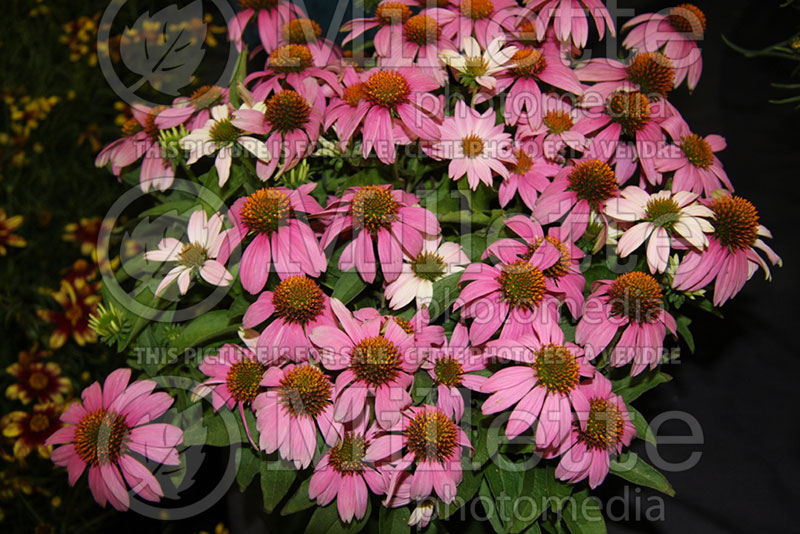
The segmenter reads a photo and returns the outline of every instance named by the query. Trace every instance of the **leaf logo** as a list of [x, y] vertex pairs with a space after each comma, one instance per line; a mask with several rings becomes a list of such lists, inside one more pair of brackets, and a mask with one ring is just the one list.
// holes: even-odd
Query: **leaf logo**
[[149, 11], [138, 18], [132, 28], [126, 27], [120, 45], [120, 56], [126, 68], [142, 77], [128, 89], [134, 92], [149, 82], [152, 87], [162, 93], [174, 96], [180, 95], [179, 90], [190, 83], [206, 52], [202, 47], [207, 33], [207, 24], [203, 22], [202, 0], [197, 0], [182, 8], [173, 5], [163, 9], [151, 16]]

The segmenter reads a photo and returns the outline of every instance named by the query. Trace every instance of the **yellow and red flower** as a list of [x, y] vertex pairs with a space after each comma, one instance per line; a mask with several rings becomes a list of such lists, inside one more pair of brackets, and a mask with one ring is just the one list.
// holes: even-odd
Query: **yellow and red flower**
[[63, 236], [64, 241], [77, 243], [81, 248], [81, 253], [87, 256], [91, 256], [96, 249], [97, 242], [102, 223], [101, 217], [92, 217], [90, 218], [81, 218], [78, 222], [70, 223], [65, 226], [65, 232]]
[[6, 396], [13, 400], [17, 400], [25, 404], [35, 401], [39, 403], [56, 402], [63, 402], [64, 398], [71, 392], [71, 381], [66, 377], [62, 376], [60, 366], [54, 362], [47, 362], [33, 361], [28, 363], [16, 362], [9, 366], [6, 370], [9, 374], [17, 379], [16, 383], [10, 385], [6, 390]]
[[89, 326], [89, 316], [94, 313], [101, 298], [98, 292], [101, 286], [100, 282], [90, 282], [83, 278], [76, 278], [72, 280], [62, 280], [60, 290], [49, 292], [53, 299], [62, 307], [62, 311], [47, 310], [41, 309], [37, 312], [41, 320], [56, 324], [56, 329], [51, 335], [49, 341], [50, 348], [54, 349], [61, 348], [71, 335], [78, 344], [82, 346], [87, 343], [97, 343], [97, 335]]
[[12, 233], [21, 226], [24, 220], [23, 216], [19, 215], [8, 217], [4, 209], [0, 209], [0, 255], [5, 256], [7, 251], [6, 246], [21, 247], [27, 246], [27, 241], [22, 237]]
[[34, 449], [42, 458], [49, 459], [52, 446], [45, 445], [46, 439], [63, 425], [59, 419], [63, 406], [55, 404], [34, 405], [32, 412], [16, 411], [6, 414], [0, 421], [4, 437], [14, 439], [13, 452], [15, 458], [23, 461]]

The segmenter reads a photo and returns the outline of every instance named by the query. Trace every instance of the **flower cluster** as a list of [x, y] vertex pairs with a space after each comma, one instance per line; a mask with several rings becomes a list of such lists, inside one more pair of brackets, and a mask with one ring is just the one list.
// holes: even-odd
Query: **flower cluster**
[[[193, 399], [209, 398], [211, 419], [221, 410], [235, 410], [262, 463], [281, 459], [311, 479], [301, 490], [322, 508], [333, 502], [343, 523], [363, 521], [374, 495], [390, 510], [414, 504], [411, 522], [425, 527], [439, 504], [453, 505], [471, 456], [485, 453], [487, 429], [477, 422], [497, 417], [509, 442], [530, 433], [532, 451], [551, 467], [552, 484], [598, 486], [647, 422], [634, 420], [632, 376], [645, 375], [645, 384], [657, 383], [666, 346], [676, 342], [687, 301], [719, 306], [734, 296], [760, 267], [767, 274], [780, 259], [763, 240], [770, 236], [750, 201], [737, 196], [717, 154], [726, 147], [722, 136], [696, 134], [668, 97], [684, 80], [693, 89], [702, 71], [696, 43], [707, 22], [699, 9], [686, 3], [663, 15], [642, 15], [628, 22], [627, 59], [573, 60], [587, 43], [590, 14], [601, 38], [616, 27], [603, 4], [594, 0], [532, 0], [524, 8], [512, 0], [382, 1], [373, 15], [346, 23], [345, 50], [322, 37], [321, 27], [291, 2], [248, 0], [229, 25], [229, 36], [245, 54], [245, 26], [257, 25], [262, 66], [231, 88], [207, 86], [164, 107], [134, 108], [120, 138], [101, 151], [96, 162], [118, 175], [138, 172], [140, 187], [189, 214], [184, 238], [164, 237], [145, 246], [143, 261], [168, 268], [148, 284], [155, 297], [195, 305], [220, 288], [231, 296], [177, 338], [203, 328], [202, 342], [214, 348], [189, 374], [202, 377]], [[164, 412], [170, 402], [156, 403], [149, 380], [128, 385], [129, 371], [118, 371], [84, 393], [83, 405], [69, 409], [51, 443], [66, 443], [53, 458], [75, 479], [87, 465], [95, 499], [122, 509], [129, 503], [123, 477], [144, 500], [161, 497], [160, 488], [128, 454], [131, 450], [163, 463], [173, 463], [180, 430], [146, 423]], [[169, 190], [179, 172], [230, 199], [230, 207], [212, 208], [204, 198], [186, 212], [186, 194]], [[376, 29], [368, 63], [360, 64], [347, 44]], [[100, 428], [115, 440], [101, 452], [89, 437]], [[657, 40], [650, 39], [650, 25], [658, 26]]]

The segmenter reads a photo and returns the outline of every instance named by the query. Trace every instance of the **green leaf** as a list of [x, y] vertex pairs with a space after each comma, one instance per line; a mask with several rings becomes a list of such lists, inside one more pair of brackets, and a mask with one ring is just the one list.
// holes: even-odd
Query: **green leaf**
[[293, 465], [283, 460], [278, 460], [274, 461], [260, 461], [261, 485], [263, 497], [264, 510], [270, 514], [284, 497], [291, 487], [296, 475], [296, 471]]
[[174, 211], [179, 216], [193, 211], [199, 207], [199, 202], [195, 199], [191, 200], [179, 200], [160, 204], [142, 212], [139, 216], [141, 218], [157, 216], [160, 216]]
[[408, 524], [410, 516], [410, 510], [408, 507], [388, 508], [381, 506], [378, 518], [379, 530], [379, 534], [406, 534], [411, 532], [411, 528]]
[[606, 534], [607, 530], [600, 506], [595, 498], [590, 497], [588, 489], [583, 490], [574, 494], [572, 499], [569, 500], [562, 517], [569, 530], [572, 534]]
[[332, 297], [340, 300], [343, 304], [347, 305], [367, 287], [367, 283], [362, 280], [356, 269], [352, 269], [342, 274], [334, 286]]
[[622, 397], [628, 403], [632, 402], [644, 393], [655, 387], [672, 379], [670, 375], [664, 373], [657, 369], [645, 371], [641, 374], [634, 377], [628, 376], [620, 380], [612, 381], [613, 387], [613, 391]]
[[501, 469], [495, 464], [489, 464], [484, 472], [485, 476], [495, 500], [495, 508], [501, 520], [506, 527], [510, 526], [514, 517], [514, 506], [522, 491], [524, 475], [524, 471], [513, 471]]
[[523, 475], [522, 487], [520, 495], [526, 498], [516, 500], [513, 506], [513, 511], [512, 520], [508, 531], [515, 534], [524, 530], [539, 517], [544, 510], [546, 499], [538, 498], [536, 492], [540, 485], [537, 479], [536, 469], [527, 469]]
[[316, 508], [307, 525], [305, 531], [306, 534], [338, 534], [342, 533], [351, 534], [355, 534], [363, 529], [371, 515], [371, 504], [368, 500], [367, 510], [365, 516], [360, 520], [355, 519], [350, 523], [343, 523], [339, 517], [336, 503], [330, 504], [328, 506]]
[[553, 512], [558, 512], [562, 508], [573, 489], [573, 485], [562, 482], [555, 477], [555, 467], [550, 464], [541, 464], [536, 466], [533, 470], [535, 474], [534, 493], [537, 502], [541, 502], [543, 508], [549, 505]]
[[170, 346], [178, 353], [183, 353], [186, 349], [194, 347], [200, 347], [208, 341], [224, 335], [235, 334], [238, 329], [238, 325], [229, 325], [230, 319], [228, 310], [217, 310], [204, 313], [190, 322], [182, 331], [179, 337]]
[[414, 376], [414, 382], [412, 386], [411, 393], [412, 399], [414, 404], [421, 404], [432, 391], [433, 387], [433, 381], [429, 374], [424, 370], [418, 370]]
[[610, 464], [610, 472], [637, 485], [649, 487], [657, 490], [670, 496], [674, 496], [676, 493], [663, 474], [643, 460], [633, 452], [629, 451], [620, 456], [618, 460], [612, 460]]
[[240, 491], [244, 491], [250, 484], [255, 476], [260, 470], [260, 459], [258, 453], [249, 447], [241, 447], [236, 452], [236, 459], [238, 467], [236, 479], [239, 485]]
[[297, 490], [287, 501], [279, 513], [282, 515], [289, 515], [306, 509], [314, 506], [315, 502], [309, 499], [309, 493], [310, 477], [305, 479]]
[[242, 100], [239, 91], [238, 84], [243, 82], [247, 75], [247, 71], [248, 49], [245, 45], [238, 58], [229, 86], [229, 101], [234, 108], [238, 108], [240, 105]]
[[478, 490], [483, 479], [483, 474], [479, 471], [473, 471], [468, 460], [462, 461], [462, 468], [463, 478], [457, 489], [456, 499], [452, 503], [448, 504], [442, 503], [439, 508], [439, 517], [444, 519], [450, 516], [469, 502], [474, 497]]
[[485, 503], [494, 501], [494, 497], [492, 493], [486, 478], [484, 477], [481, 482], [479, 489], [479, 494], [481, 498], [481, 503], [483, 506], [488, 520], [497, 534], [504, 534], [506, 531], [500, 518], [497, 512], [497, 507], [492, 505], [490, 510]]
[[432, 323], [448, 309], [449, 309], [458, 297], [460, 293], [459, 282], [463, 273], [457, 272], [449, 275], [433, 283], [433, 292], [432, 299], [429, 305], [430, 322]]
[[248, 440], [242, 429], [238, 414], [225, 410], [215, 414], [209, 406], [204, 416], [202, 411], [204, 407], [199, 403], [194, 403], [189, 406], [180, 414], [182, 423], [178, 422], [173, 423], [184, 429], [183, 440], [184, 445], [204, 445], [220, 447], [224, 447], [234, 443], [238, 443]]
[[633, 406], [629, 405], [627, 407], [631, 420], [637, 431], [637, 437], [653, 445], [656, 445], [656, 439], [645, 417], [636, 409]]
[[469, 183], [465, 178], [457, 182], [457, 186], [458, 190], [467, 200], [468, 205], [471, 211], [485, 211], [489, 210], [490, 204], [490, 199], [495, 193], [484, 184], [480, 183], [475, 191], [471, 190]]
[[695, 350], [695, 344], [693, 336], [690, 330], [689, 331], [689, 326], [692, 322], [690, 318], [684, 315], [679, 315], [676, 317], [677, 331], [683, 339], [692, 354], [694, 354]]

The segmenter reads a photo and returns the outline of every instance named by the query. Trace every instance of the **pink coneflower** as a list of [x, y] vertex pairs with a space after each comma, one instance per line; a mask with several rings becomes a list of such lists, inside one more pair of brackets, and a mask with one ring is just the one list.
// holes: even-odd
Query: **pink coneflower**
[[719, 306], [737, 294], [746, 282], [760, 267], [764, 270], [767, 279], [771, 278], [769, 266], [758, 253], [757, 249], [765, 253], [770, 263], [774, 265], [782, 266], [782, 259], [760, 238], [771, 237], [769, 230], [760, 224], [758, 214], [754, 206], [748, 201], [740, 197], [725, 196], [710, 201], [710, 208], [714, 216], [713, 222], [714, 232], [709, 237], [709, 245], [706, 251], [689, 250], [678, 268], [674, 278], [673, 286], [682, 291], [694, 291], [702, 289], [716, 279], [714, 290], [714, 305]]
[[206, 357], [199, 365], [199, 370], [210, 378], [197, 386], [194, 391], [195, 396], [203, 397], [211, 393], [212, 397], [212, 405], [215, 412], [224, 406], [231, 410], [237, 408], [243, 423], [247, 436], [253, 447], [257, 448], [248, 427], [244, 410], [246, 405], [251, 405], [261, 390], [260, 383], [267, 368], [250, 349], [230, 344], [225, 344], [219, 350], [217, 354]]
[[611, 382], [604, 376], [598, 372], [591, 382], [579, 386], [581, 395], [577, 397], [575, 406], [579, 422], [574, 424], [567, 438], [558, 448], [556, 454], [562, 456], [555, 472], [557, 478], [572, 483], [588, 478], [589, 484], [592, 490], [602, 483], [609, 471], [611, 457], [621, 454], [623, 447], [629, 446], [636, 433], [624, 401], [621, 397], [611, 392]]
[[511, 59], [515, 66], [497, 76], [498, 81], [496, 89], [490, 95], [496, 95], [508, 89], [504, 112], [504, 117], [507, 124], [512, 126], [518, 124], [524, 115], [530, 128], [539, 128], [543, 120], [543, 99], [539, 83], [543, 82], [578, 96], [582, 95], [584, 90], [574, 73], [563, 58], [556, 43], [548, 40], [540, 48], [526, 47], [518, 50]]
[[671, 245], [676, 244], [686, 245], [701, 250], [708, 246], [708, 239], [706, 235], [714, 230], [707, 218], [714, 214], [711, 210], [697, 201], [698, 195], [685, 191], [672, 192], [663, 190], [651, 195], [637, 186], [630, 186], [621, 191], [621, 196], [606, 202], [605, 214], [619, 221], [635, 224], [625, 231], [618, 241], [616, 252], [624, 258], [647, 242], [647, 262], [651, 273], [663, 273], [668, 265]]
[[392, 42], [397, 40], [402, 35], [405, 23], [413, 16], [410, 6], [415, 4], [410, 0], [383, 0], [378, 4], [373, 17], [353, 19], [343, 24], [340, 31], [349, 32], [342, 41], [343, 46], [352, 40], [362, 35], [367, 31], [374, 28], [378, 28], [373, 40], [375, 49], [378, 55], [385, 57], [390, 55]]
[[560, 166], [546, 161], [535, 155], [540, 152], [536, 143], [519, 143], [513, 151], [514, 161], [507, 163], [508, 175], [499, 186], [498, 195], [501, 207], [505, 207], [518, 193], [524, 204], [531, 210], [534, 209], [539, 192], [544, 191], [550, 183], [550, 179], [561, 170]]
[[248, 329], [256, 327], [268, 319], [273, 318], [260, 335], [256, 344], [256, 348], [260, 361], [268, 364], [285, 358], [297, 362], [303, 362], [316, 357], [317, 353], [309, 337], [314, 328], [321, 325], [336, 326], [329, 299], [315, 281], [305, 276], [293, 276], [283, 280], [276, 286], [274, 291], [266, 291], [260, 294], [256, 302], [249, 306], [243, 318], [243, 328]]
[[592, 16], [597, 30], [599, 39], [603, 40], [607, 25], [611, 37], [615, 36], [615, 27], [609, 12], [601, 0], [528, 0], [526, 4], [527, 8], [538, 12], [542, 25], [546, 27], [552, 18], [555, 34], [562, 43], [567, 43], [571, 39], [574, 46], [583, 49], [586, 45], [588, 37], [588, 22], [585, 10]]
[[228, 89], [218, 86], [202, 86], [193, 92], [190, 97], [178, 97], [173, 103], [172, 107], [166, 109], [159, 113], [155, 120], [156, 126], [163, 130], [175, 127], [185, 123], [187, 130], [192, 131], [203, 126], [211, 117], [211, 109], [219, 105], [228, 105]]
[[[450, 418], [437, 408], [427, 405], [410, 407], [403, 413], [403, 417], [388, 429], [387, 433], [374, 439], [367, 450], [366, 457], [367, 461], [396, 461], [384, 468], [388, 478], [388, 485], [384, 504], [392, 507], [402, 505], [410, 499], [416, 501], [426, 499], [435, 493], [443, 502], [450, 503], [456, 498], [456, 489], [462, 478], [461, 456], [463, 447], [471, 450], [472, 446], [466, 434]], [[395, 499], [397, 487], [408, 484], [408, 498], [402, 495], [399, 502]]]
[[513, 231], [522, 238], [523, 243], [516, 239], [500, 239], [488, 247], [483, 257], [486, 258], [492, 255], [510, 263], [518, 259], [527, 260], [546, 240], [558, 250], [560, 257], [553, 265], [543, 270], [548, 290], [563, 294], [568, 308], [573, 317], [579, 318], [584, 303], [583, 292], [585, 285], [585, 279], [581, 272], [580, 262], [586, 254], [572, 242], [561, 240], [561, 229], [557, 227], [550, 227], [546, 236], [540, 225], [526, 216], [520, 215], [506, 219], [505, 224]]
[[135, 494], [148, 501], [158, 501], [164, 494], [156, 478], [131, 452], [163, 465], [179, 465], [177, 446], [183, 441], [182, 430], [174, 425], [151, 422], [164, 415], [174, 400], [165, 392], [152, 393], [157, 383], [150, 380], [140, 380], [129, 385], [131, 369], [117, 369], [107, 377], [102, 388], [97, 381], [83, 391], [81, 402], [72, 403], [59, 418], [66, 426], [58, 430], [47, 439], [46, 445], [61, 445], [50, 454], [55, 464], [67, 468], [70, 485], [74, 485], [88, 464], [88, 483], [94, 499], [103, 507], [109, 502], [116, 510], [125, 511], [129, 508], [130, 498], [126, 483]]
[[721, 136], [712, 134], [705, 137], [692, 133], [684, 120], [679, 117], [672, 117], [662, 122], [662, 127], [668, 132], [674, 144], [663, 146], [656, 160], [656, 167], [659, 172], [667, 172], [674, 171], [672, 186], [673, 191], [688, 191], [710, 197], [714, 191], [723, 187], [729, 191], [733, 192], [733, 187], [719, 159], [714, 153], [725, 149], [727, 141]]
[[463, 416], [465, 404], [461, 391], [462, 387], [479, 393], [487, 378], [478, 374], [469, 374], [486, 368], [486, 361], [480, 351], [473, 350], [470, 346], [467, 326], [459, 322], [455, 327], [449, 341], [443, 347], [432, 350], [429, 358], [422, 366], [433, 380], [436, 387], [437, 399], [436, 407], [447, 416], [458, 422]]
[[386, 481], [384, 475], [369, 463], [365, 461], [366, 452], [379, 429], [374, 423], [367, 429], [368, 417], [360, 417], [352, 429], [343, 432], [339, 440], [318, 462], [309, 483], [309, 499], [316, 499], [319, 506], [327, 506], [333, 499], [337, 499], [337, 509], [342, 520], [348, 524], [353, 518], [362, 519], [365, 515], [370, 492], [376, 495], [384, 494], [386, 490]]
[[256, 397], [253, 406], [257, 419], [257, 425], [260, 433], [259, 444], [260, 448], [269, 454], [277, 450], [283, 459], [294, 462], [296, 469], [304, 469], [310, 464], [317, 444], [317, 426], [328, 446], [332, 446], [336, 444], [342, 431], [342, 425], [333, 421], [333, 405], [332, 400], [335, 394], [334, 387], [327, 376], [317, 367], [306, 363], [299, 365], [289, 364], [284, 368], [270, 367], [264, 375], [260, 385], [267, 389]]
[[442, 50], [439, 55], [442, 61], [458, 73], [458, 81], [462, 84], [477, 90], [482, 88], [492, 92], [497, 86], [496, 75], [508, 69], [513, 66], [512, 58], [518, 49], [514, 46], [504, 47], [507, 38], [503, 35], [495, 38], [488, 44], [486, 50], [482, 50], [477, 41], [469, 35], [464, 37], [461, 43], [462, 54], [448, 49]]
[[334, 199], [323, 213], [332, 217], [321, 238], [321, 245], [325, 250], [341, 233], [352, 231], [352, 240], [345, 248], [339, 261], [339, 269], [346, 271], [355, 267], [365, 281], [371, 282], [375, 279], [376, 265], [373, 247], [376, 242], [383, 275], [387, 282], [393, 282], [402, 272], [403, 254], [416, 258], [422, 250], [426, 235], [436, 235], [440, 233], [440, 226], [435, 216], [425, 208], [414, 206], [419, 200], [415, 195], [396, 190], [389, 185], [383, 186], [372, 185], [348, 189], [340, 199]]
[[165, 156], [159, 141], [159, 129], [155, 122], [158, 115], [167, 108], [161, 106], [150, 108], [142, 105], [138, 105], [131, 108], [132, 117], [122, 128], [123, 137], [106, 146], [96, 157], [95, 163], [96, 167], [104, 167], [110, 163], [114, 175], [118, 177], [122, 174], [123, 169], [141, 159], [140, 184], [142, 191], [147, 192], [153, 189], [159, 191], [166, 190], [173, 184], [175, 173], [171, 163]]
[[318, 213], [322, 207], [308, 194], [317, 184], [305, 184], [294, 190], [282, 187], [263, 188], [235, 201], [228, 214], [234, 225], [224, 244], [220, 255], [223, 259], [251, 233], [255, 236], [243, 251], [239, 274], [244, 289], [253, 295], [263, 289], [273, 268], [281, 279], [301, 274], [317, 277], [327, 269], [327, 260], [315, 234], [309, 225], [306, 217]]
[[514, 161], [511, 151], [511, 134], [505, 133], [503, 124], [496, 125], [496, 112], [492, 107], [482, 114], [469, 107], [462, 99], [456, 103], [453, 117], [446, 117], [441, 127], [440, 140], [432, 145], [430, 152], [434, 158], [449, 160], [448, 174], [451, 179], [458, 180], [466, 175], [470, 188], [475, 191], [481, 182], [490, 187], [493, 183], [493, 173], [505, 178], [510, 174], [505, 163]]
[[417, 256], [413, 257], [406, 254], [399, 276], [385, 287], [385, 295], [389, 300], [390, 309], [398, 309], [402, 308], [414, 300], [417, 308], [421, 308], [430, 304], [433, 296], [433, 283], [451, 274], [463, 271], [465, 266], [470, 262], [460, 245], [454, 242], [446, 242], [442, 243], [441, 236], [433, 237], [427, 236], [424, 240], [423, 247]]
[[675, 74], [671, 60], [659, 52], [644, 52], [636, 55], [626, 64], [612, 58], [597, 58], [589, 61], [575, 69], [575, 73], [581, 82], [601, 82], [592, 86], [592, 91], [601, 91], [605, 94], [610, 94], [618, 90], [637, 90], [653, 99], [665, 98], [673, 88]]
[[228, 232], [222, 232], [223, 216], [217, 213], [208, 218], [204, 210], [196, 210], [190, 217], [187, 228], [188, 242], [185, 243], [175, 238], [165, 237], [158, 244], [157, 250], [145, 252], [144, 257], [147, 261], [162, 262], [175, 262], [179, 264], [170, 270], [156, 288], [155, 295], [159, 296], [171, 283], [177, 279], [179, 291], [183, 296], [187, 292], [193, 275], [197, 272], [204, 281], [216, 286], [229, 286], [233, 278], [225, 267], [228, 258], [218, 258], [223, 243], [226, 239]]
[[621, 367], [633, 360], [631, 375], [637, 375], [648, 367], [653, 368], [659, 363], [667, 329], [674, 334], [677, 328], [674, 318], [665, 310], [662, 290], [657, 280], [647, 273], [631, 272], [620, 276], [615, 280], [601, 280], [593, 284], [592, 293], [585, 303], [583, 316], [578, 324], [575, 335], [576, 343], [592, 350], [591, 355], [599, 354], [608, 346], [620, 328], [625, 328], [609, 360], [614, 367]]
[[430, 325], [430, 314], [427, 307], [422, 307], [409, 319], [391, 315], [382, 315], [373, 308], [362, 308], [352, 313], [359, 322], [366, 322], [378, 318], [383, 328], [386, 322], [394, 322], [406, 333], [414, 336], [414, 349], [418, 352], [417, 356], [421, 359], [435, 346], [441, 346], [446, 340], [444, 329], [441, 325]]
[[229, 178], [233, 157], [243, 149], [255, 156], [259, 161], [278, 158], [271, 158], [270, 152], [264, 142], [252, 137], [248, 133], [259, 133], [239, 128], [233, 124], [232, 119], [228, 105], [219, 105], [211, 109], [211, 117], [202, 128], [196, 129], [179, 141], [180, 147], [190, 152], [186, 165], [192, 165], [202, 157], [216, 153], [215, 162], [219, 186], [223, 186]]
[[[404, 136], [409, 137], [414, 136], [424, 140], [435, 141], [439, 136], [439, 127], [433, 118], [440, 112], [440, 100], [429, 92], [439, 88], [438, 82], [415, 67], [400, 67], [395, 70], [372, 69], [363, 85], [359, 87], [358, 92], [351, 92], [346, 99], [354, 109], [350, 124], [352, 132], [363, 123], [362, 140], [362, 155], [366, 159], [374, 148], [377, 156], [383, 163], [390, 164], [394, 163], [396, 156], [396, 142], [402, 141]], [[398, 135], [394, 128], [400, 128], [402, 136]]]
[[604, 101], [604, 105], [591, 107], [596, 99], [586, 103], [590, 106], [588, 113], [594, 117], [585, 121], [584, 128], [587, 134], [597, 130], [590, 143], [587, 152], [592, 157], [608, 160], [615, 156], [617, 177], [621, 184], [635, 172], [637, 159], [643, 171], [642, 183], [645, 179], [649, 184], [659, 185], [663, 178], [654, 165], [658, 148], [663, 142], [664, 137], [659, 125], [673, 110], [665, 100], [651, 101], [648, 96], [638, 91], [617, 90], [608, 94], [609, 86], [593, 89]]
[[465, 37], [474, 35], [481, 47], [487, 48], [488, 43], [497, 37], [506, 35], [503, 26], [508, 24], [518, 9], [518, 3], [514, 0], [453, 0], [453, 9], [458, 9], [459, 15], [443, 27], [443, 34], [457, 43], [463, 43]]
[[482, 406], [482, 414], [492, 414], [504, 411], [516, 405], [510, 415], [506, 430], [507, 439], [513, 440], [537, 422], [535, 438], [537, 448], [547, 448], [561, 443], [569, 434], [573, 420], [573, 408], [578, 408], [581, 395], [579, 384], [581, 377], [592, 377], [596, 371], [584, 354], [584, 350], [573, 343], [565, 342], [563, 332], [556, 323], [540, 332], [537, 336], [524, 336], [517, 339], [505, 339], [489, 342], [487, 352], [500, 358], [524, 364], [505, 367], [496, 372], [483, 384], [482, 392], [491, 394]]
[[242, 36], [249, 21], [257, 14], [258, 31], [262, 45], [267, 52], [274, 50], [278, 45], [278, 40], [281, 33], [281, 28], [294, 17], [306, 17], [305, 13], [292, 2], [285, 0], [238, 0], [242, 9], [228, 23], [228, 38], [236, 43], [237, 49], [241, 52], [244, 46]]
[[394, 425], [400, 418], [400, 413], [412, 400], [407, 391], [413, 380], [413, 374], [419, 366], [412, 351], [414, 342], [413, 335], [406, 333], [395, 321], [387, 321], [382, 333], [380, 317], [360, 323], [338, 299], [331, 299], [331, 306], [342, 327], [338, 328], [323, 325], [316, 327], [311, 334], [311, 340], [319, 349], [321, 362], [326, 368], [335, 371], [342, 370], [336, 380], [335, 419], [344, 423], [354, 420], [366, 410], [368, 394], [375, 397], [375, 417], [382, 427]]
[[271, 53], [265, 65], [265, 70], [252, 73], [245, 78], [244, 84], [248, 85], [255, 80], [260, 80], [253, 88], [252, 93], [256, 101], [265, 101], [272, 94], [288, 88], [303, 94], [316, 107], [324, 108], [325, 97], [330, 94], [341, 94], [341, 87], [337, 74], [328, 62], [321, 62], [320, 58], [316, 57], [308, 46], [301, 44], [287, 44], [279, 47]]
[[266, 146], [272, 157], [268, 162], [259, 160], [256, 169], [259, 179], [266, 180], [272, 176], [282, 156], [283, 164], [280, 170], [280, 174], [287, 172], [313, 151], [319, 137], [322, 120], [322, 111], [314, 106], [313, 101], [308, 98], [307, 92], [302, 90], [284, 90], [274, 93], [265, 103], [263, 109], [242, 109], [234, 112], [233, 125], [244, 130], [250, 131], [267, 137]]
[[[603, 160], [587, 159], [566, 167], [557, 174], [552, 182], [541, 194], [533, 210], [533, 217], [544, 224], [552, 224], [566, 215], [561, 225], [561, 239], [575, 241], [585, 234], [592, 213], [600, 214], [604, 220], [606, 203], [620, 194], [614, 170]], [[602, 246], [605, 242], [606, 224], [598, 239]]]
[[322, 29], [316, 21], [306, 18], [294, 18], [283, 25], [278, 45], [280, 46], [290, 44], [301, 45], [305, 45], [313, 55], [315, 65], [325, 65], [332, 64], [341, 59], [342, 55], [340, 50], [336, 44], [329, 40], [321, 37], [322, 33]]
[[631, 30], [623, 42], [624, 48], [647, 52], [662, 51], [672, 62], [675, 68], [675, 87], [680, 85], [685, 78], [690, 92], [696, 87], [702, 72], [702, 56], [696, 41], [703, 39], [706, 28], [706, 18], [704, 13], [693, 4], [685, 3], [672, 8], [668, 14], [658, 13], [643, 14], [633, 18], [623, 25], [622, 30]]
[[512, 261], [503, 261], [497, 266], [480, 263], [469, 264], [462, 276], [461, 283], [470, 282], [461, 292], [454, 305], [454, 311], [463, 307], [462, 318], [473, 319], [470, 329], [470, 339], [473, 345], [479, 345], [490, 339], [502, 325], [500, 339], [510, 338], [514, 339], [540, 331], [552, 322], [558, 323], [558, 301], [544, 272], [560, 260], [561, 253], [550, 241], [544, 241], [528, 259], [516, 259]]
[[536, 128], [529, 123], [526, 115], [521, 116], [518, 126], [517, 137], [523, 139], [531, 137], [537, 138], [542, 148], [542, 152], [546, 158], [552, 161], [560, 161], [559, 153], [567, 147], [577, 151], [583, 151], [588, 143], [584, 130], [581, 110], [572, 106], [567, 99], [557, 98], [543, 93], [541, 103], [543, 108], [541, 124]]
[[360, 120], [353, 120], [357, 117], [363, 117], [371, 103], [364, 98], [364, 90], [369, 77], [369, 72], [357, 72], [354, 67], [349, 65], [345, 68], [342, 78], [344, 88], [342, 96], [332, 95], [325, 111], [323, 132], [335, 125], [336, 132], [340, 140], [340, 147], [344, 150], [360, 124]]

